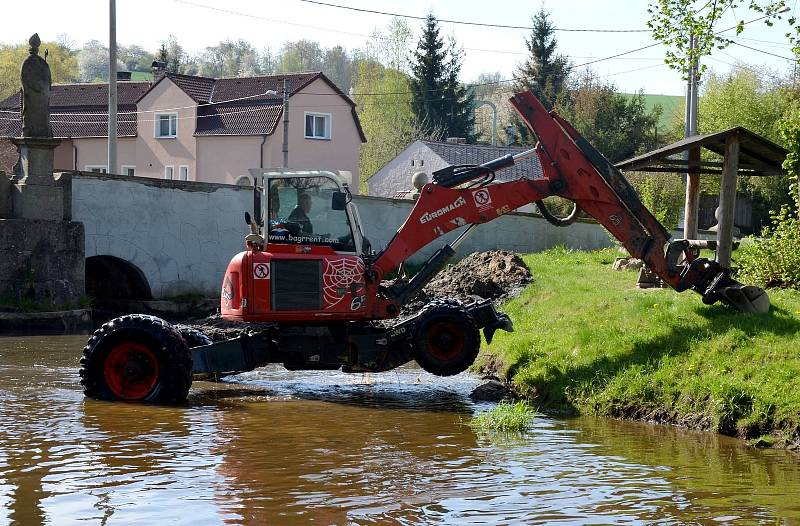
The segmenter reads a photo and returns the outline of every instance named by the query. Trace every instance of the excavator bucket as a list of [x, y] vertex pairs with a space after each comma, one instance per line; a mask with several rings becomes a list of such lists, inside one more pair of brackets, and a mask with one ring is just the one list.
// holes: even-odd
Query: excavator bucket
[[769, 312], [770, 306], [770, 300], [767, 292], [757, 286], [745, 285], [734, 281], [733, 284], [720, 288], [717, 292], [723, 302], [745, 313], [758, 314], [765, 314]]

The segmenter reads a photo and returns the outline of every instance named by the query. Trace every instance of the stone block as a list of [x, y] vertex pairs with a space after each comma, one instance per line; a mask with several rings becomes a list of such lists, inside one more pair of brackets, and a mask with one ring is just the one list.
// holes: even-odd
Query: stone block
[[62, 187], [49, 184], [45, 185], [26, 183], [18, 183], [13, 186], [13, 218], [38, 220], [61, 221], [65, 215], [65, 206], [64, 192]]
[[0, 297], [5, 297], [13, 301], [29, 300], [56, 308], [66, 305], [76, 305], [85, 293], [85, 265], [83, 224], [74, 222], [16, 219], [0, 219], [0, 252], [4, 257], [0, 259]]

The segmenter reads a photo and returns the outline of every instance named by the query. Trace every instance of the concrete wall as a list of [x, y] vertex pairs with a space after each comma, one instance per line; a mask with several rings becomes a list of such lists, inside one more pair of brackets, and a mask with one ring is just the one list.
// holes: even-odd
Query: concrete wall
[[[242, 213], [252, 208], [252, 190], [229, 185], [129, 177], [76, 174], [73, 178], [73, 220], [84, 222], [85, 229], [86, 257], [105, 255], [120, 257], [138, 267], [145, 274], [155, 298], [190, 292], [201, 292], [213, 296], [217, 295], [225, 269], [232, 256], [243, 250], [243, 238], [247, 232]], [[539, 251], [558, 245], [579, 249], [594, 249], [611, 245], [604, 229], [595, 223], [579, 222], [567, 228], [558, 228], [533, 215], [514, 213], [477, 227], [459, 249], [457, 256], [462, 257], [470, 252], [497, 249], [531, 252]], [[354, 196], [366, 234], [375, 250], [383, 249], [415, 205], [412, 201], [360, 196]], [[413, 258], [414, 262], [421, 261], [461, 231], [457, 230], [432, 243]]]
[[213, 296], [218, 294], [227, 264], [233, 255], [243, 250], [243, 240], [246, 230], [242, 211], [252, 208], [252, 191], [230, 186], [116, 176], [112, 178], [85, 174], [73, 178], [73, 220], [84, 222], [85, 229], [86, 257], [97, 255], [112, 255], [130, 262], [144, 273], [156, 298], [190, 292], [202, 292]]

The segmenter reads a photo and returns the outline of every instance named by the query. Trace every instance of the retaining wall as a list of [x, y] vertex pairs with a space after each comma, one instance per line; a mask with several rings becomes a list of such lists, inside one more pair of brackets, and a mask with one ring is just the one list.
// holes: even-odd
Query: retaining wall
[[[159, 298], [190, 292], [216, 295], [230, 258], [243, 249], [243, 239], [247, 231], [242, 212], [252, 209], [252, 189], [230, 185], [80, 173], [73, 175], [73, 220], [83, 222], [85, 227], [86, 256], [109, 255], [125, 259], [138, 267], [148, 279], [154, 297]], [[459, 248], [458, 258], [475, 251], [503, 249], [521, 252], [534, 252], [561, 245], [577, 249], [594, 249], [611, 245], [610, 239], [603, 228], [592, 222], [577, 222], [568, 228], [558, 228], [533, 215], [513, 213], [477, 228]], [[363, 196], [354, 196], [367, 235], [376, 251], [385, 246], [413, 208], [413, 201]], [[460, 229], [434, 242], [414, 257], [413, 262], [424, 260], [447, 240], [454, 239]]]

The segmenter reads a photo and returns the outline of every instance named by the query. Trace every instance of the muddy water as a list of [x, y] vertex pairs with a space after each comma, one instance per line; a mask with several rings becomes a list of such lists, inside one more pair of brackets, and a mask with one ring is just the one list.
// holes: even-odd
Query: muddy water
[[282, 524], [412, 524], [661, 523], [800, 524], [800, 458], [781, 451], [757, 451], [730, 439], [661, 427], [593, 419], [538, 418], [531, 432], [517, 437], [477, 433], [464, 424], [474, 412], [490, 407], [473, 405], [466, 395], [475, 384], [472, 378], [436, 379], [412, 368], [368, 377], [332, 373], [289, 373], [274, 367], [241, 375], [226, 384], [196, 383], [186, 406], [158, 407], [84, 400], [77, 381], [76, 362], [84, 337], [0, 339], [0, 524]]

